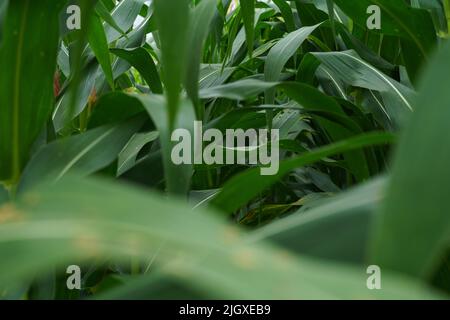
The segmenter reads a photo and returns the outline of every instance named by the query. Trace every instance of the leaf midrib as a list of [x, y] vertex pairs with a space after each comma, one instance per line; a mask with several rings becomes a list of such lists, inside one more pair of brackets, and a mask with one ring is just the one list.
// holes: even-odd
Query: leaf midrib
[[17, 56], [14, 74], [13, 102], [13, 115], [12, 120], [13, 124], [12, 141], [12, 181], [14, 182], [18, 180], [20, 175], [20, 149], [19, 145], [20, 141], [19, 132], [19, 120], [20, 98], [20, 84], [21, 80], [22, 60], [22, 55], [24, 40], [24, 36], [27, 23], [27, 19], [26, 18], [28, 14], [29, 4], [29, 0], [25, 0], [25, 4], [23, 12], [21, 19], [18, 39], [17, 48]]
[[64, 167], [55, 180], [56, 181], [58, 180], [68, 172], [79, 160], [97, 145], [104, 139], [113, 132], [115, 128], [111, 128], [87, 146], [77, 155]]
[[357, 61], [367, 67], [373, 71], [384, 81], [389, 85], [400, 98], [408, 108], [412, 111], [413, 111], [413, 109], [411, 105], [407, 99], [403, 95], [400, 91], [394, 84], [394, 83], [389, 80], [384, 74], [371, 65], [367, 63], [362, 59], [353, 56], [345, 52], [339, 52], [339, 54], [341, 54]]
[[[275, 62], [271, 71], [270, 69], [270, 65], [268, 66], [266, 81], [277, 81], [277, 75], [271, 77], [272, 75], [279, 73], [278, 69], [280, 69], [279, 67], [281, 64], [281, 71], [284, 65], [286, 64], [290, 57], [287, 56], [286, 51], [290, 44], [296, 40], [304, 34], [304, 28], [298, 30], [297, 34], [293, 35], [292, 38], [288, 39], [289, 34], [284, 38], [280, 39], [281, 46], [279, 47], [275, 46], [270, 50], [269, 54], [270, 58], [274, 56]], [[275, 59], [281, 55], [282, 59]], [[281, 43], [284, 39], [286, 43]], [[275, 70], [277, 72], [270, 72]]]

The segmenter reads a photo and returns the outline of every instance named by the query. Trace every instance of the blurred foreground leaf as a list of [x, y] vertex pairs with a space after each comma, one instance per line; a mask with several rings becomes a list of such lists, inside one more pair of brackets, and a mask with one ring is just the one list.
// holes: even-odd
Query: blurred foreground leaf
[[227, 298], [259, 299], [266, 298], [306, 299], [319, 298], [326, 299], [349, 298], [440, 298], [426, 288], [401, 277], [385, 274], [382, 291], [367, 289], [365, 270], [341, 265], [324, 264], [308, 259], [300, 259], [267, 243], [248, 244], [240, 230], [230, 226], [214, 214], [202, 211], [191, 212], [183, 205], [174, 200], [169, 202], [149, 193], [107, 182], [74, 178], [66, 178], [56, 184], [51, 184], [25, 193], [17, 203], [4, 205], [0, 209], [0, 256], [10, 258], [0, 260], [0, 286], [5, 286], [19, 280], [30, 279], [37, 273], [44, 271], [54, 264], [63, 267], [73, 262], [103, 256], [118, 261], [125, 261], [131, 256], [148, 260], [157, 252], [157, 273], [139, 277], [140, 281], [130, 288], [142, 286], [147, 276], [153, 280], [161, 272], [191, 288], [201, 290], [207, 296]]
[[443, 261], [450, 246], [450, 218], [448, 200], [448, 190], [450, 190], [450, 167], [447, 162], [450, 157], [450, 138], [447, 121], [450, 116], [450, 92], [447, 87], [450, 82], [450, 43], [446, 43], [445, 47], [439, 52], [421, 81], [420, 95], [416, 102], [416, 111], [403, 135], [394, 163], [391, 181], [387, 193], [387, 197], [377, 221], [377, 225], [374, 232], [372, 260], [383, 266], [417, 276], [430, 277]]

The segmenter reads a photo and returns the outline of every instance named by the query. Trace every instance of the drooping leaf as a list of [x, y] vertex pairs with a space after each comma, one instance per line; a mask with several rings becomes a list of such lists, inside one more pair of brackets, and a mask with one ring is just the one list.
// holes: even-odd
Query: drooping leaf
[[95, 8], [95, 12], [107, 23], [118, 32], [123, 35], [125, 35], [125, 33], [117, 23], [111, 15], [109, 10], [108, 9], [105, 5], [103, 1], [98, 1], [97, 4]]
[[[95, 63], [94, 63], [87, 66], [83, 73], [80, 75], [79, 88], [70, 89], [64, 93], [57, 102], [52, 116], [53, 124], [57, 132], [58, 132], [65, 128], [70, 122], [74, 118], [83, 112], [89, 101], [89, 98], [95, 94], [100, 84], [96, 81], [100, 67]], [[73, 98], [76, 91], [76, 99]]]
[[163, 92], [162, 86], [159, 74], [155, 64], [152, 58], [148, 52], [145, 48], [140, 47], [133, 49], [111, 49], [111, 52], [130, 63], [133, 67], [137, 69], [150, 87], [153, 92], [157, 94], [162, 94]]
[[413, 109], [412, 102], [415, 96], [415, 92], [397, 81], [391, 78], [360, 58], [354, 51], [345, 51], [343, 52], [317, 53], [313, 53], [323, 64], [343, 81], [348, 84], [356, 87], [360, 87], [380, 92], [383, 98], [383, 103], [380, 107], [381, 111], [387, 116], [389, 120], [394, 126], [399, 127], [410, 115]]
[[139, 133], [135, 134], [130, 140], [120, 153], [118, 157], [117, 176], [121, 175], [127, 171], [135, 165], [136, 165], [137, 158], [139, 153], [145, 145], [157, 139], [159, 135], [158, 132], [154, 132]]
[[216, 86], [221, 85], [226, 82], [236, 69], [237, 68], [226, 68], [222, 70], [222, 66], [217, 64], [205, 64], [200, 66], [200, 70], [199, 89], [203, 89]]
[[279, 162], [279, 170], [277, 174], [264, 176], [260, 174], [260, 168], [255, 168], [249, 169], [229, 180], [223, 187], [220, 193], [216, 196], [212, 202], [213, 206], [225, 212], [233, 212], [245, 204], [292, 170], [299, 167], [311, 164], [327, 157], [341, 153], [359, 149], [363, 147], [389, 143], [392, 142], [392, 135], [384, 133], [374, 133], [363, 135], [333, 144], [303, 155]]
[[[309, 27], [304, 27], [290, 33], [271, 48], [266, 60], [264, 73], [266, 82], [278, 82], [283, 68], [287, 62], [311, 33], [320, 25], [317, 25]], [[269, 90], [266, 94], [266, 103], [271, 104], [274, 102], [275, 94], [274, 90]]]
[[122, 37], [122, 33], [116, 30], [117, 27], [126, 32], [132, 27], [141, 9], [144, 4], [145, 0], [123, 0], [115, 7], [111, 14], [112, 17], [116, 23], [116, 26], [106, 26], [106, 32], [108, 43], [115, 41], [121, 37]]
[[436, 43], [436, 32], [430, 14], [425, 10], [413, 8], [403, 1], [377, 0], [363, 0], [354, 3], [346, 0], [335, 0], [336, 4], [345, 12], [359, 25], [366, 28], [367, 22], [369, 15], [367, 11], [369, 7], [375, 5], [380, 11], [381, 16], [380, 31], [386, 35], [397, 36], [407, 41], [402, 42], [406, 47], [404, 51], [409, 73], [412, 78], [417, 77], [420, 67], [429, 57]]
[[74, 171], [81, 175], [88, 175], [101, 169], [113, 162], [134, 133], [142, 125], [143, 120], [138, 117], [120, 125], [109, 125], [101, 127], [88, 131], [77, 136], [73, 136], [55, 141], [39, 150], [26, 167], [19, 186], [20, 191], [26, 190], [43, 180], [48, 180], [57, 181], [66, 175]]

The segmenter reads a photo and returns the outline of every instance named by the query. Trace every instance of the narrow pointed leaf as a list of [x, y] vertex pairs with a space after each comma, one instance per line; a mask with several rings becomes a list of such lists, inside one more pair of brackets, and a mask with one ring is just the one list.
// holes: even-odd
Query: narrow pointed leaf
[[167, 120], [171, 126], [174, 122], [178, 111], [181, 87], [186, 71], [187, 64], [186, 60], [188, 46], [189, 14], [190, 16], [189, 1], [185, 0], [155, 0], [154, 4], [156, 17], [161, 45], [162, 62], [163, 72], [163, 80], [166, 90], [168, 115]]
[[204, 111], [199, 101], [199, 83], [200, 65], [202, 61], [203, 45], [209, 33], [211, 22], [214, 16], [217, 1], [213, 0], [204, 0], [192, 11], [192, 18], [190, 21], [190, 30], [189, 32], [190, 38], [188, 45], [188, 58], [187, 71], [184, 83], [187, 93], [191, 99], [196, 109], [196, 115], [200, 120], [203, 116]]
[[[279, 81], [281, 73], [285, 65], [288, 61], [295, 53], [301, 45], [307, 38], [319, 25], [309, 27], [305, 27], [290, 33], [282, 39], [274, 46], [270, 50], [266, 60], [264, 73], [266, 82], [274, 82]], [[275, 93], [273, 89], [266, 92], [266, 103], [271, 105], [274, 101]]]
[[90, 18], [88, 34], [88, 42], [104, 72], [109, 85], [114, 90], [114, 80], [109, 51], [106, 35], [104, 30], [103, 25], [100, 19], [96, 14], [92, 14]]
[[246, 41], [248, 49], [248, 53], [251, 58], [253, 51], [254, 40], [254, 36], [255, 30], [254, 32], [255, 10], [255, 0], [240, 0], [241, 10], [244, 23], [245, 32], [246, 36]]

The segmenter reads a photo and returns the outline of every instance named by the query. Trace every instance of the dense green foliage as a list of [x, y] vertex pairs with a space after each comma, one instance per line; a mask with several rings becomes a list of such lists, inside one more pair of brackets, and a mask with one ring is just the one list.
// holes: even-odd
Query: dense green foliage
[[[450, 206], [448, 194], [450, 187], [450, 137], [448, 123], [450, 116], [450, 0], [153, 0], [86, 0], [72, 1], [0, 0], [0, 297], [33, 299], [106, 298], [387, 299], [446, 298], [450, 291]], [[280, 129], [280, 171], [274, 176], [262, 176], [257, 165], [175, 165], [171, 160], [171, 133], [180, 127], [193, 132], [195, 119], [203, 121], [204, 129]], [[68, 265], [79, 265], [83, 271], [82, 290], [67, 290], [65, 272]], [[369, 290], [366, 284], [368, 265], [380, 265], [382, 272], [382, 290]], [[67, 24], [69, 4], [77, 4], [81, 10], [81, 30], [70, 30]], [[380, 10], [380, 29], [367, 29], [367, 8], [375, 4]]]

